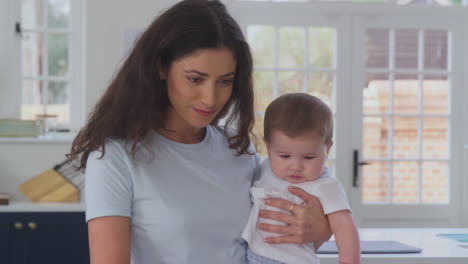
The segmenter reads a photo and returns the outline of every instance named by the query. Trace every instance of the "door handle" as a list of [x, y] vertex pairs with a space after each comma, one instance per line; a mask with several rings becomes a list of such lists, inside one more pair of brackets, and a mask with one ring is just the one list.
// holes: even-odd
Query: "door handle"
[[353, 187], [358, 187], [359, 174], [358, 176], [359, 165], [360, 166], [368, 165], [372, 164], [370, 162], [362, 161], [360, 163], [359, 158], [359, 152], [358, 150], [354, 150], [353, 153]]
[[18, 36], [22, 37], [22, 34], [23, 32], [21, 24], [18, 22], [16, 22], [15, 25], [15, 32]]

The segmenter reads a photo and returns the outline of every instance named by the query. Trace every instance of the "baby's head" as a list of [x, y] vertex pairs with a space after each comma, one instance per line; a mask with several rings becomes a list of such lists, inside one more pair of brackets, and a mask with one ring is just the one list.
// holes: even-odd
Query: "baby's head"
[[319, 178], [324, 168], [328, 153], [333, 143], [333, 116], [331, 111], [327, 105], [318, 98], [308, 94], [302, 93], [289, 93], [281, 96], [274, 100], [266, 109], [264, 121], [264, 141], [267, 148], [272, 170], [276, 176], [291, 183], [300, 183], [314, 180]]

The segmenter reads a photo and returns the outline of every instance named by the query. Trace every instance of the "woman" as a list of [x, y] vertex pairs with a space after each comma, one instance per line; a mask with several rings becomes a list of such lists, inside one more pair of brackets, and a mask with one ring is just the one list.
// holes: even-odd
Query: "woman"
[[[249, 137], [254, 122], [252, 75], [252, 57], [239, 27], [219, 1], [188, 0], [176, 4], [158, 17], [145, 31], [96, 106], [87, 123], [74, 140], [69, 158], [80, 159], [80, 169], [86, 169], [86, 215], [88, 223], [91, 263], [245, 263], [245, 245], [240, 236], [250, 212], [249, 190], [259, 163]], [[265, 211], [260, 216], [285, 222], [285, 226], [263, 225], [261, 229], [283, 235], [270, 238], [270, 243], [298, 243], [327, 240], [331, 233], [317, 199], [296, 188], [291, 192], [306, 201], [303, 205], [295, 205], [285, 200], [271, 200], [272, 205], [286, 210], [294, 208], [294, 215]], [[217, 125], [221, 118], [226, 120], [226, 126]]]

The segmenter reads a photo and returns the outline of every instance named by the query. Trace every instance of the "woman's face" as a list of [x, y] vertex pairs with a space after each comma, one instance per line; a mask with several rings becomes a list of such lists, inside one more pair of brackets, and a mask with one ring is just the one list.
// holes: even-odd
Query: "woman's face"
[[236, 66], [236, 62], [231, 51], [227, 48], [220, 48], [218, 49], [204, 49], [198, 50], [173, 62], [170, 66], [167, 72], [160, 73], [162, 79], [166, 80], [170, 105], [168, 112], [168, 128], [173, 129], [197, 129], [207, 127], [217, 115], [221, 111], [232, 94], [233, 83]]

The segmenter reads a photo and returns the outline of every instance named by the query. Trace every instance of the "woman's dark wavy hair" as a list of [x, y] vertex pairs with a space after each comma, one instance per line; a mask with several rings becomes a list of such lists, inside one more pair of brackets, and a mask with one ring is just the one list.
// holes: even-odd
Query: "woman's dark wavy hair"
[[250, 138], [254, 120], [252, 72], [252, 57], [247, 43], [238, 24], [228, 13], [224, 5], [218, 1], [202, 0], [185, 0], [171, 7], [154, 20], [139, 38], [131, 52], [92, 111], [86, 124], [80, 131], [74, 140], [68, 158], [79, 161], [77, 168], [82, 170], [86, 168], [88, 156], [91, 152], [102, 148], [102, 158], [105, 154], [105, 146], [106, 138], [118, 138], [132, 143], [131, 156], [135, 159], [139, 142], [144, 142], [148, 132], [162, 128], [165, 124], [169, 102], [165, 81], [161, 80], [159, 72], [168, 70], [172, 62], [192, 53], [196, 50], [210, 48], [227, 48], [231, 50], [237, 63], [231, 97], [211, 124], [217, 124], [220, 119], [226, 117], [225, 134], [228, 135], [226, 128], [233, 125], [236, 129], [234, 133], [229, 135], [228, 141], [230, 149], [235, 149], [238, 155], [249, 154]]

